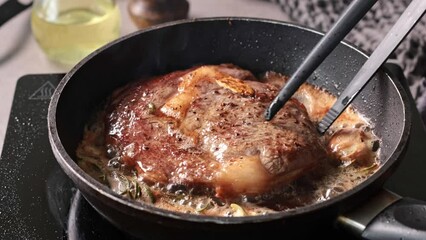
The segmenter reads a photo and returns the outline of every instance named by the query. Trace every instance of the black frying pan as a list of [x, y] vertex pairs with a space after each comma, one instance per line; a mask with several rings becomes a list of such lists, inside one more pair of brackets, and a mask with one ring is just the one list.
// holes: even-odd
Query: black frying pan
[[[256, 73], [272, 70], [289, 75], [293, 72], [320, 38], [322, 34], [315, 31], [286, 23], [266, 20], [239, 18], [217, 18], [183, 21], [164, 25], [135, 33], [124, 37], [91, 54], [71, 70], [60, 83], [52, 98], [48, 117], [50, 142], [54, 153], [61, 167], [73, 181], [93, 207], [117, 227], [135, 236], [180, 237], [187, 239], [193, 236], [204, 238], [230, 236], [262, 236], [271, 231], [290, 236], [297, 233], [292, 232], [295, 226], [317, 226], [325, 222], [331, 223], [341, 214], [365, 201], [378, 191], [402, 157], [409, 137], [411, 121], [407, 97], [400, 84], [385, 73], [382, 68], [352, 104], [371, 120], [377, 134], [382, 139], [381, 148], [381, 161], [382, 165], [378, 171], [359, 186], [332, 199], [313, 205], [275, 214], [237, 218], [197, 216], [163, 210], [141, 203], [130, 202], [127, 198], [114, 193], [81, 170], [74, 161], [76, 148], [82, 136], [84, 126], [95, 109], [114, 89], [140, 77], [161, 74], [199, 64], [233, 63]], [[309, 81], [335, 94], [342, 91], [366, 59], [366, 55], [348, 44], [341, 43], [319, 67]], [[415, 237], [426, 237], [426, 220], [422, 218], [417, 229], [403, 229], [401, 224], [393, 224], [392, 228], [398, 235], [389, 235], [397, 238], [401, 232]], [[363, 235], [377, 233], [367, 228]], [[340, 216], [341, 222], [348, 222], [346, 218]], [[377, 236], [390, 236], [379, 232]], [[405, 200], [397, 204], [405, 204]], [[187, 230], [183, 237], [182, 231]]]

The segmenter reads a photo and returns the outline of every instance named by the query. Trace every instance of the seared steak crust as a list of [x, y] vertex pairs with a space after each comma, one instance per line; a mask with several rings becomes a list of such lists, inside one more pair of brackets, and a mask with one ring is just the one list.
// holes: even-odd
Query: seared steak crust
[[296, 179], [315, 167], [326, 157], [325, 148], [303, 105], [295, 99], [291, 99], [272, 121], [265, 121], [263, 115], [264, 111], [278, 91], [276, 77], [273, 84], [267, 80], [259, 81], [249, 72], [231, 65], [220, 65], [216, 66], [202, 66], [183, 71], [179, 71], [153, 78], [148, 81], [142, 80], [115, 91], [107, 107], [106, 122], [106, 146], [128, 165], [136, 167], [141, 178], [147, 182], [165, 184], [182, 184], [190, 187], [214, 190], [218, 197], [261, 194], [267, 192], [274, 187], [284, 185]]

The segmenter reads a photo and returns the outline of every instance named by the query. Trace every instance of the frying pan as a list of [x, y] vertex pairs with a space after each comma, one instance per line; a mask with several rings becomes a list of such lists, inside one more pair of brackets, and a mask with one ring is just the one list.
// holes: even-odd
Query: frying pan
[[[133, 236], [164, 238], [205, 238], [255, 236], [261, 237], [271, 231], [282, 233], [286, 236], [302, 236], [293, 230], [305, 226], [320, 226], [324, 223], [331, 223], [338, 219], [349, 227], [351, 221], [341, 215], [365, 202], [382, 189], [382, 185], [396, 167], [403, 156], [410, 133], [411, 117], [407, 96], [399, 82], [388, 75], [384, 69], [380, 70], [354, 101], [352, 105], [371, 120], [376, 133], [381, 139], [381, 166], [377, 172], [356, 187], [338, 196], [320, 203], [278, 213], [259, 216], [235, 217], [201, 216], [162, 210], [146, 204], [133, 202], [115, 193], [105, 186], [93, 179], [78, 167], [75, 161], [75, 150], [82, 137], [84, 126], [97, 107], [115, 88], [142, 77], [156, 75], [190, 67], [197, 64], [233, 63], [257, 74], [270, 70], [291, 75], [320, 38], [323, 33], [288, 23], [262, 19], [244, 18], [212, 18], [208, 19], [185, 20], [161, 25], [134, 33], [119, 39], [94, 52], [79, 63], [62, 79], [53, 96], [48, 111], [48, 126], [50, 142], [55, 156], [60, 165], [91, 205], [102, 215], [113, 224]], [[308, 81], [323, 88], [336, 95], [343, 90], [367, 58], [366, 54], [346, 43], [341, 43], [320, 66]], [[394, 230], [383, 233], [367, 228], [362, 234], [373, 238], [398, 237], [402, 234], [413, 239], [426, 237], [426, 220], [420, 217], [417, 224], [405, 224], [413, 219], [408, 215], [400, 214], [401, 209], [411, 211], [425, 207], [414, 200], [404, 199], [392, 204], [386, 216], [398, 215], [388, 225], [384, 220], [380, 221]], [[385, 199], [395, 200], [387, 194]]]

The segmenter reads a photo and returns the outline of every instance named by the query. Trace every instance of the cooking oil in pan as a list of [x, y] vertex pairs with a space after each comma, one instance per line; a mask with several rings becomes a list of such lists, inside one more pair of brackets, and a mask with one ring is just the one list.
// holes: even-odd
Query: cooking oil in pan
[[42, 0], [34, 2], [31, 21], [32, 29], [34, 35], [38, 43], [50, 59], [69, 66], [75, 64], [93, 51], [120, 36], [120, 12], [118, 7], [113, 0]]

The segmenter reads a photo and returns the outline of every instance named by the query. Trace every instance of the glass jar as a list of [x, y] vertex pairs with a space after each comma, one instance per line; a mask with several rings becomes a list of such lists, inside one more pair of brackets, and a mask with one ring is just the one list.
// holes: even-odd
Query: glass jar
[[114, 0], [35, 0], [33, 4], [31, 20], [32, 31], [39, 45], [47, 55], [51, 59], [65, 65], [73, 65], [98, 48], [120, 36], [120, 12], [118, 7]]

